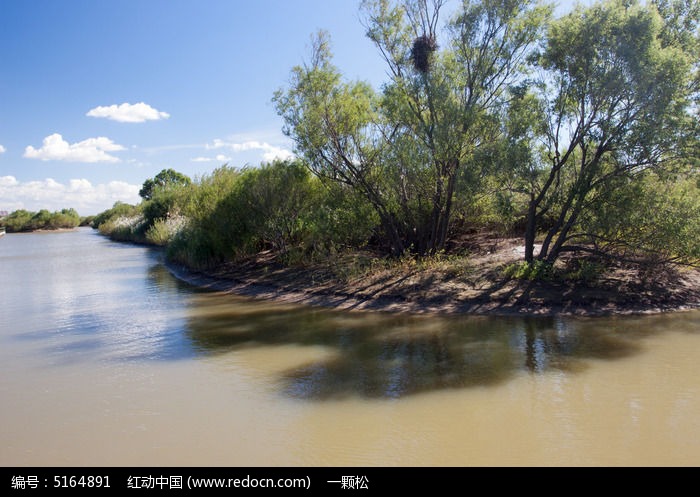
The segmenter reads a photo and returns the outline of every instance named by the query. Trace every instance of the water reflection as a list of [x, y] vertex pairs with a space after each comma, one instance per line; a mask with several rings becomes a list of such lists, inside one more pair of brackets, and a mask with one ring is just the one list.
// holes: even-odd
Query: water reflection
[[5, 317], [0, 325], [0, 338], [36, 345], [37, 353], [47, 360], [47, 367], [93, 361], [136, 361], [158, 359], [168, 360], [192, 357], [195, 353], [184, 332], [182, 315], [187, 305], [187, 294], [162, 264], [162, 254], [152, 249], [113, 243], [88, 228], [71, 233], [17, 235], [5, 237], [0, 255], [0, 265], [5, 283], [0, 290], [0, 306]]
[[193, 289], [175, 281], [161, 264], [158, 251], [112, 243], [88, 230], [67, 234], [7, 236], [0, 242], [0, 263], [4, 284], [0, 288], [0, 395], [0, 464], [36, 466], [231, 465], [291, 466], [454, 465], [696, 465], [700, 461], [698, 413], [700, 409], [700, 312], [634, 318], [560, 319], [402, 317], [383, 314], [341, 312], [267, 304]]
[[[646, 318], [640, 330], [634, 329], [634, 319], [537, 319], [466, 317], [411, 317], [372, 313], [349, 313], [255, 302], [226, 295], [194, 290], [173, 278], [161, 262], [161, 253], [144, 248], [114, 244], [85, 230], [66, 236], [46, 236], [40, 240], [51, 250], [37, 251], [34, 237], [6, 239], [2, 256], [7, 277], [18, 282], [12, 291], [0, 292], [0, 301], [9, 323], [23, 323], [5, 336], [17, 340], [36, 344], [52, 366], [96, 359], [120, 362], [169, 361], [256, 348], [266, 352], [277, 346], [297, 346], [296, 351], [290, 350], [284, 369], [273, 372], [282, 393], [293, 398], [322, 400], [348, 397], [379, 398], [398, 398], [423, 392], [491, 386], [505, 382], [520, 373], [544, 374], [550, 371], [581, 371], [593, 360], [618, 360], [634, 354], [643, 348], [642, 336], [670, 326], [660, 318]], [[299, 348], [323, 348], [324, 354], [299, 353]], [[22, 259], [23, 254], [36, 251], [34, 259]], [[73, 256], [79, 248], [85, 255], [79, 258]]]
[[642, 350], [639, 334], [629, 331], [627, 326], [616, 327], [627, 320], [579, 320], [469, 317], [406, 317], [376, 313], [346, 313], [299, 307], [286, 307], [240, 300], [233, 303], [230, 296], [203, 295], [194, 299], [188, 326], [191, 341], [203, 353], [220, 354], [248, 348], [285, 345], [322, 346], [332, 351], [321, 359], [299, 365], [282, 372], [279, 379], [283, 393], [294, 398], [322, 400], [357, 396], [369, 398], [393, 398], [442, 389], [481, 387], [498, 384], [523, 371], [539, 374], [554, 370], [571, 372], [582, 371], [591, 360], [612, 360], [625, 358]]

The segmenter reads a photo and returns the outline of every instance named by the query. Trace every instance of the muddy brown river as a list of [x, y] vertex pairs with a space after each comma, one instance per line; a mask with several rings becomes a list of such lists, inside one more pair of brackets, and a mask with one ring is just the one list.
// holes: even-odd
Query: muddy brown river
[[277, 304], [201, 291], [176, 281], [163, 265], [161, 253], [152, 249], [112, 243], [88, 228], [68, 233], [7, 235], [0, 240], [0, 466], [277, 466], [700, 465], [700, 312], [617, 318], [577, 318], [413, 317], [368, 313], [352, 313]]

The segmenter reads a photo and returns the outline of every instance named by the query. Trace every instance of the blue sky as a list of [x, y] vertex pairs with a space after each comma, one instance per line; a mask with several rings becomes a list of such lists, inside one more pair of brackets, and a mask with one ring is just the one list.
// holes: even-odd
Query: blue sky
[[1, 210], [75, 207], [82, 215], [93, 214], [110, 207], [115, 201], [138, 202], [138, 191], [144, 180], [169, 167], [193, 177], [200, 176], [227, 162], [236, 167], [291, 155], [292, 144], [281, 132], [282, 123], [270, 101], [275, 90], [288, 84], [290, 69], [306, 58], [311, 35], [320, 28], [331, 32], [336, 63], [348, 78], [361, 78], [379, 87], [386, 71], [377, 52], [365, 36], [358, 14], [358, 0], [0, 0], [0, 206]]

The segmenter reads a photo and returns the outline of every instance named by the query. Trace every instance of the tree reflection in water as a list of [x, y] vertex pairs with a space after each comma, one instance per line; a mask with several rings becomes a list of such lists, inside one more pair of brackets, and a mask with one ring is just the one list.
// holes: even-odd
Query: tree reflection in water
[[639, 338], [626, 319], [602, 318], [592, 319], [550, 318], [402, 316], [388, 314], [340, 312], [297, 306], [282, 306], [207, 295], [195, 303], [188, 324], [190, 338], [201, 353], [218, 354], [253, 347], [290, 345], [330, 347], [334, 352], [330, 357], [297, 366], [282, 373], [279, 379], [284, 393], [294, 398], [319, 400], [358, 396], [369, 398], [392, 398], [443, 389], [483, 387], [500, 383], [520, 373], [542, 374], [551, 371], [576, 372], [586, 367], [586, 360], [597, 359], [612, 360], [629, 356], [640, 350]]

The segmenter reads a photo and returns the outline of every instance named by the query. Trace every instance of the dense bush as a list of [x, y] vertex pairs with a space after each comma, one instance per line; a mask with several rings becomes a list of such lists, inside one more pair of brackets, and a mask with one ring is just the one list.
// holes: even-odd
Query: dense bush
[[141, 209], [137, 206], [135, 206], [121, 202], [116, 202], [113, 207], [95, 216], [93, 220], [93, 227], [96, 229], [100, 229], [103, 224], [109, 220], [121, 217], [132, 217], [140, 215]]
[[21, 232], [39, 230], [72, 229], [80, 225], [81, 219], [78, 213], [73, 209], [63, 209], [60, 211], [56, 211], [52, 213], [47, 210], [41, 210], [38, 212], [31, 212], [24, 210], [18, 210], [3, 219], [3, 223], [6, 228], [7, 232]]
[[580, 241], [594, 243], [600, 250], [630, 258], [654, 259], [659, 262], [673, 261], [694, 264], [700, 263], [700, 190], [696, 176], [680, 175], [672, 180], [649, 173], [633, 181], [623, 178], [619, 178], [598, 192], [589, 214], [583, 220], [581, 233], [577, 235]]
[[325, 185], [311, 174], [302, 162], [277, 161], [255, 168], [247, 168], [240, 171], [226, 167], [219, 168], [210, 176], [204, 178], [181, 199], [182, 213], [188, 221], [170, 245], [169, 254], [171, 258], [194, 267], [206, 267], [268, 249], [278, 253], [289, 260], [298, 261], [348, 245], [358, 246], [368, 242], [376, 222], [373, 212], [358, 197], [334, 185]]
[[230, 217], [219, 208], [220, 203], [233, 190], [241, 172], [227, 166], [222, 166], [198, 181], [194, 187], [190, 189], [190, 193], [183, 203], [182, 212], [187, 221], [185, 226], [170, 243], [168, 249], [169, 258], [196, 268], [206, 267], [225, 259], [223, 254], [230, 253], [233, 242], [230, 237]]
[[98, 228], [101, 233], [108, 236], [114, 240], [118, 241], [146, 243], [145, 235], [146, 229], [144, 219], [142, 215], [133, 215], [131, 216], [114, 216], [101, 223]]
[[146, 180], [140, 193], [144, 200], [137, 206], [118, 202], [110, 209], [96, 216], [93, 221], [93, 227], [97, 229], [102, 233], [116, 240], [151, 244], [164, 246], [168, 244], [185, 224], [185, 220], [181, 214], [191, 196], [191, 181], [188, 177], [170, 169], [162, 170], [155, 178]]

